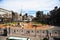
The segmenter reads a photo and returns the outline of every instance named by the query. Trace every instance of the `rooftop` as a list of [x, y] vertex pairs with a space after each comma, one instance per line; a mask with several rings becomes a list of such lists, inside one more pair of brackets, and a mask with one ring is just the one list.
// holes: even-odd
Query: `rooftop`
[[38, 24], [36, 25], [37, 24], [27, 23], [22, 23], [23, 27], [18, 26], [17, 27], [14, 23], [12, 27], [12, 25], [8, 26], [10, 25], [0, 24], [0, 28], [7, 28], [11, 27], [12, 28], [17, 28], [15, 29], [19, 28], [17, 29], [23, 28], [28, 30], [29, 28], [30, 30], [33, 29], [31, 30], [35, 29], [35, 26], [37, 30], [48, 30], [52, 28], [53, 28], [53, 26], [47, 25]]

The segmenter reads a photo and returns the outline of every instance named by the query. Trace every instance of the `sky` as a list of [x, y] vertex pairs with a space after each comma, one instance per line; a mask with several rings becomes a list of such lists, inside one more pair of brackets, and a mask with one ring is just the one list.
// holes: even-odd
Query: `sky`
[[37, 10], [38, 11], [44, 11], [45, 14], [51, 10], [54, 9], [55, 5], [56, 6], [60, 7], [60, 3], [59, 5], [60, 0], [0, 0], [0, 8], [3, 8], [8, 10], [12, 10], [19, 13], [21, 12], [21, 8], [23, 13], [21, 14], [28, 13], [30, 15], [36, 16], [35, 15]]

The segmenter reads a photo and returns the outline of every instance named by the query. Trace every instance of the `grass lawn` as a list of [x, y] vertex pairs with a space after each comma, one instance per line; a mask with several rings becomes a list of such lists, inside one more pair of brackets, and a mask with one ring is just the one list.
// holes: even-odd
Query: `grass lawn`
[[35, 24], [42, 24], [39, 22], [32, 22]]
[[33, 24], [39, 24], [46, 25], [48, 24], [44, 24], [40, 22], [33, 22]]
[[[6, 25], [13, 24], [17, 24], [18, 22], [5, 22], [4, 24]], [[24, 22], [20, 22], [19, 23], [23, 23]]]

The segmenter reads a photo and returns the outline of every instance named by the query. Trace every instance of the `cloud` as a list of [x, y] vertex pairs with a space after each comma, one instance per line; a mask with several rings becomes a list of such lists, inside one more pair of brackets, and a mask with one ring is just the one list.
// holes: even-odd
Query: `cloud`
[[60, 8], [59, 0], [2, 0], [4, 1], [0, 3], [0, 7], [7, 9], [12, 10], [19, 12], [20, 12], [21, 8], [22, 8], [23, 11], [28, 11], [31, 10], [29, 11], [33, 10], [37, 11], [40, 10], [44, 10], [42, 11], [47, 10], [52, 10], [55, 6], [59, 6]]

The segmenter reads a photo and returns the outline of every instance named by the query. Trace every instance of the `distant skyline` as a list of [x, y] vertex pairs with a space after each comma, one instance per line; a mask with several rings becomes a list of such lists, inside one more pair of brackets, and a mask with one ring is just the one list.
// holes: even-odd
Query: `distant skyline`
[[[51, 10], [56, 6], [60, 7], [60, 0], [0, 0], [0, 8], [3, 8], [8, 10], [12, 10], [19, 13], [21, 12], [21, 8], [22, 10], [22, 12], [25, 13], [29, 13], [30, 16], [31, 15], [35, 16], [36, 11], [40, 10], [38, 11], [44, 11], [45, 14], [49, 11]], [[32, 14], [30, 14], [30, 13], [31, 13]]]

